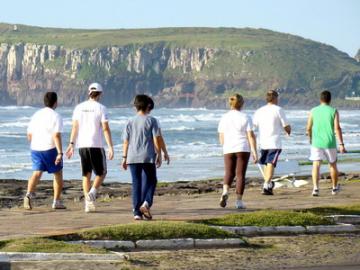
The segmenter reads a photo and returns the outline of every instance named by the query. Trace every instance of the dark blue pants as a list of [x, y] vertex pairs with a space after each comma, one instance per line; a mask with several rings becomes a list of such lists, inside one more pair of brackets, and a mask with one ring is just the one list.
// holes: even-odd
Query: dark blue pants
[[133, 209], [134, 215], [141, 215], [140, 207], [145, 200], [148, 204], [150, 208], [153, 203], [153, 198], [155, 191], [157, 182], [156, 169], [155, 164], [151, 163], [137, 163], [133, 164], [129, 164], [129, 166], [132, 178], [132, 195]]

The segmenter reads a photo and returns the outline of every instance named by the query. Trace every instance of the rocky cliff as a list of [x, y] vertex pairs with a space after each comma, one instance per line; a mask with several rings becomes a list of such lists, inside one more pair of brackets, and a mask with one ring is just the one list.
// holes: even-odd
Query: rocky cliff
[[357, 59], [357, 62], [360, 62], [360, 48], [355, 56], [356, 61]]
[[[259, 43], [233, 46], [204, 41], [195, 45], [186, 40], [180, 44], [159, 39], [155, 42], [131, 43], [87, 48], [83, 46], [78, 47], [56, 44], [52, 45], [39, 42], [1, 42], [0, 47], [0, 104], [37, 105], [42, 104], [42, 96], [47, 91], [58, 91], [60, 103], [64, 105], [73, 105], [86, 98], [87, 86], [90, 82], [97, 81], [105, 86], [104, 102], [109, 105], [128, 105], [137, 93], [147, 93], [154, 96], [158, 104], [165, 106], [201, 106], [216, 107], [223, 106], [225, 97], [234, 92], [240, 92], [249, 100], [255, 102], [262, 100], [263, 91], [269, 88], [281, 88], [283, 99], [291, 105], [307, 104], [309, 99], [316, 91], [325, 87], [336, 91], [335, 96], [342, 98], [349, 92], [360, 91], [360, 65], [352, 58], [332, 47], [292, 36], [268, 31], [252, 30], [258, 37]], [[266, 40], [272, 32], [277, 39], [271, 43]], [[244, 41], [239, 37], [239, 43]]]

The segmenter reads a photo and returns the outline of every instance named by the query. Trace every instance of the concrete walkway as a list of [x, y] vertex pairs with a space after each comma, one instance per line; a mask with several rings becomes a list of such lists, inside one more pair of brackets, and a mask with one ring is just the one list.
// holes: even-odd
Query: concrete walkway
[[[37, 236], [68, 233], [80, 229], [116, 224], [133, 222], [131, 210], [131, 198], [119, 199], [114, 199], [109, 202], [98, 202], [98, 212], [88, 214], [84, 213], [82, 202], [67, 202], [68, 210], [56, 211], [51, 210], [50, 205], [36, 208], [31, 211], [26, 211], [20, 208], [6, 209], [0, 210], [0, 239], [8, 239], [27, 236]], [[320, 190], [320, 197], [311, 197], [311, 184], [300, 188], [284, 189], [286, 188], [275, 190], [275, 196], [262, 196], [258, 188], [252, 188], [245, 191], [244, 201], [247, 206], [247, 211], [272, 208], [273, 209], [296, 209], [323, 206], [331, 206], [360, 203], [360, 183], [353, 182], [347, 183], [342, 183], [342, 191], [336, 196], [331, 195], [330, 183], [323, 183]], [[239, 212], [234, 208], [235, 198], [234, 192], [230, 196], [228, 207], [224, 209], [220, 208], [218, 204], [220, 193], [212, 193], [197, 195], [187, 195], [165, 196], [156, 197], [152, 212], [155, 220], [187, 220], [213, 217], [229, 213]]]

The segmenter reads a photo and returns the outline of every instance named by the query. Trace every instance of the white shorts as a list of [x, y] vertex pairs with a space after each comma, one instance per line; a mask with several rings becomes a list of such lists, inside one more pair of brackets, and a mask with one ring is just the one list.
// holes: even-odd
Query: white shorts
[[321, 161], [325, 159], [330, 163], [333, 163], [337, 161], [337, 150], [336, 148], [326, 149], [317, 148], [312, 146], [311, 149], [311, 153], [309, 159], [312, 161]]

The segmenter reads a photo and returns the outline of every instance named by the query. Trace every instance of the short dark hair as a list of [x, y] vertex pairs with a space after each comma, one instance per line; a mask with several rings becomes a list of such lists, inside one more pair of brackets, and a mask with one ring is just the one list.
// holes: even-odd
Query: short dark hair
[[329, 104], [331, 101], [331, 92], [326, 90], [322, 92], [321, 91], [320, 97], [320, 101], [322, 102], [326, 102], [324, 103]]
[[275, 90], [269, 90], [266, 95], [266, 101], [269, 102], [273, 102], [277, 97], [278, 99], [278, 95], [279, 95], [277, 91]]
[[150, 111], [154, 109], [154, 103], [153, 99], [149, 96], [148, 97], [148, 105], [147, 109]]
[[57, 101], [57, 94], [54, 92], [46, 92], [44, 96], [44, 105], [47, 107], [53, 108], [55, 104]]
[[102, 92], [96, 91], [94, 91], [90, 93], [89, 96], [89, 97], [93, 99], [98, 97], [98, 95], [99, 97]]
[[141, 94], [136, 96], [134, 100], [134, 106], [136, 107], [137, 111], [141, 111], [145, 112], [148, 108], [149, 102], [149, 97], [147, 95]]

